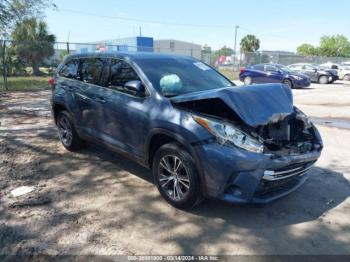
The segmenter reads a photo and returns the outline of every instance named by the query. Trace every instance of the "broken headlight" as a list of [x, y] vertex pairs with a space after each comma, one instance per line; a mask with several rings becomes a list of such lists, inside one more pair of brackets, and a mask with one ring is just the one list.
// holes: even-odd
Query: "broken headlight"
[[252, 152], [261, 153], [263, 152], [263, 144], [257, 140], [246, 134], [232, 125], [228, 123], [223, 122], [198, 116], [197, 115], [193, 115], [194, 120], [199, 124], [208, 130], [211, 134], [215, 136], [218, 142], [222, 144], [229, 144], [234, 145], [238, 147]]

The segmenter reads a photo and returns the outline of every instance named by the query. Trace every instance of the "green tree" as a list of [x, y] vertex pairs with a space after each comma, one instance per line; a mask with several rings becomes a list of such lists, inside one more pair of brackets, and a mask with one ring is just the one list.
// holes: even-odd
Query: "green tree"
[[202, 52], [207, 53], [211, 53], [211, 47], [206, 44], [202, 47]]
[[54, 54], [54, 44], [56, 39], [54, 35], [48, 33], [47, 24], [43, 21], [41, 21], [36, 18], [28, 18], [21, 23], [17, 25], [11, 35], [13, 40], [13, 48], [18, 57], [32, 67], [34, 75], [40, 75], [39, 67], [43, 60], [50, 57]]
[[56, 7], [51, 0], [0, 0], [0, 38], [7, 38], [10, 34], [17, 23], [19, 23], [25, 19], [42, 14], [43, 10], [48, 7]]
[[232, 48], [226, 46], [226, 45], [224, 46], [219, 50], [215, 52], [217, 53], [221, 56], [229, 56], [233, 55], [234, 52]]
[[318, 48], [317, 48], [310, 44], [305, 43], [301, 44], [301, 45], [297, 47], [297, 54], [300, 55], [308, 56], [311, 55], [317, 55], [318, 53]]
[[329, 57], [336, 56], [345, 57], [350, 56], [350, 43], [348, 39], [345, 36], [341, 35], [334, 35], [330, 36], [325, 36], [321, 37], [320, 42], [319, 49], [320, 55], [325, 56], [331, 56]]
[[212, 52], [211, 60], [214, 64], [217, 61], [220, 56], [229, 56], [233, 55], [234, 52], [232, 48], [228, 47], [226, 45], [224, 46], [220, 49], [215, 51], [216, 52]]
[[240, 46], [240, 48], [241, 52], [256, 52], [260, 47], [260, 40], [254, 35], [249, 34], [247, 35], [241, 39]]

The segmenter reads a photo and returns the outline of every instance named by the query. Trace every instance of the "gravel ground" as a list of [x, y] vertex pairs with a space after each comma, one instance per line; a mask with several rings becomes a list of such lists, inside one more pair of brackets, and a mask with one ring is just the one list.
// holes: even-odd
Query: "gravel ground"
[[[208, 201], [189, 211], [176, 210], [164, 201], [153, 184], [150, 172], [127, 159], [100, 147], [91, 145], [77, 154], [68, 152], [61, 146], [49, 112], [49, 91], [0, 93], [0, 254], [101, 254], [106, 255], [129, 254], [273, 254], [350, 254], [350, 159], [350, 83], [341, 82], [330, 85], [313, 85], [308, 89], [293, 90], [296, 105], [312, 117], [317, 123], [325, 143], [325, 148], [320, 159], [311, 171], [312, 175], [302, 188], [287, 197], [269, 205], [261, 207], [236, 206], [214, 200]], [[23, 185], [35, 187], [35, 191], [23, 196], [11, 198], [10, 191]]]

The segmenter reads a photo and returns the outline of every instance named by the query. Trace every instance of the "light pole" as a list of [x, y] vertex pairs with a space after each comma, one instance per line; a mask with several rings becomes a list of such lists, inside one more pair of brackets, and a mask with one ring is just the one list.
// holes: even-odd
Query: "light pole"
[[233, 63], [235, 67], [236, 61], [236, 49], [237, 35], [237, 31], [239, 27], [237, 24], [235, 27], [235, 34], [234, 49], [234, 63]]

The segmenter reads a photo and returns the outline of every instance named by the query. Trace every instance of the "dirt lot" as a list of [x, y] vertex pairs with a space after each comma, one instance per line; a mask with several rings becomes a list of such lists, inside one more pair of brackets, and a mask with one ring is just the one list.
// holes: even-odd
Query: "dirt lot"
[[[286, 198], [264, 207], [235, 206], [218, 201], [208, 201], [189, 211], [176, 210], [163, 200], [152, 183], [152, 178], [149, 171], [120, 156], [102, 148], [92, 145], [78, 153], [67, 152], [60, 144], [49, 111], [49, 91], [4, 93], [0, 95], [0, 254], [13, 254], [118, 254], [350, 254], [350, 114], [350, 84], [338, 83], [326, 86], [314, 85], [308, 89], [294, 90], [295, 104], [314, 118], [324, 139], [325, 147], [321, 158], [311, 171], [312, 175], [303, 187]], [[27, 195], [15, 198], [10, 195], [10, 190], [23, 185], [35, 186], [35, 190]]]

